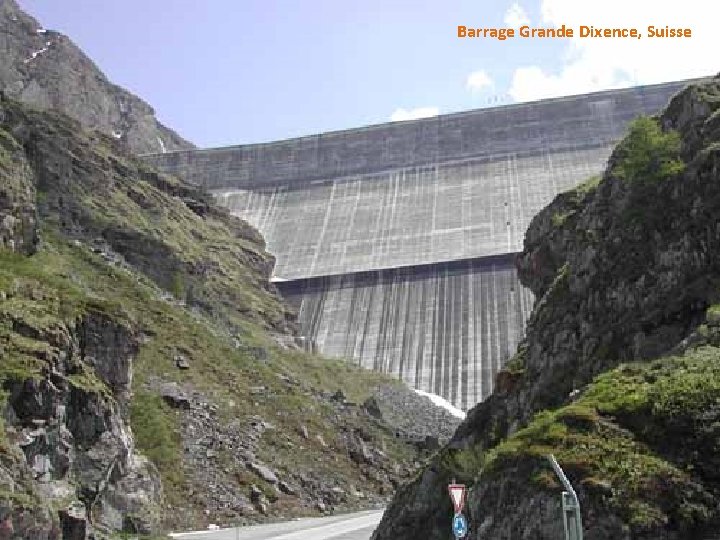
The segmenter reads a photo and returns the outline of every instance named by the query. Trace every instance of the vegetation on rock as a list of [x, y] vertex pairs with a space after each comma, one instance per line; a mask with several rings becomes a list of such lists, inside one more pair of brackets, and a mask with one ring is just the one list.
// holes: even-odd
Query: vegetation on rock
[[712, 537], [720, 523], [717, 449], [720, 445], [720, 270], [720, 230], [717, 226], [720, 198], [718, 176], [720, 152], [720, 78], [691, 85], [673, 98], [659, 118], [638, 118], [615, 150], [603, 178], [560, 195], [531, 222], [518, 263], [520, 278], [538, 297], [520, 351], [498, 375], [495, 393], [472, 410], [451, 441], [413, 482], [399, 491], [384, 518], [376, 539], [422, 537], [433, 540], [447, 537], [452, 512], [442, 487], [455, 478], [469, 483], [470, 538], [560, 538], [563, 534], [560, 504], [560, 486], [545, 457], [553, 453], [568, 474], [580, 497], [587, 539], [688, 539]]
[[632, 182], [657, 182], [682, 172], [685, 166], [680, 157], [681, 140], [678, 132], [673, 130], [663, 131], [655, 118], [641, 116], [630, 124], [627, 136], [617, 147], [614, 154], [615, 161], [611, 173], [622, 179]]
[[715, 497], [720, 495], [718, 479], [714, 470], [717, 459], [712, 455], [720, 412], [720, 348], [703, 347], [681, 356], [623, 365], [596, 378], [575, 402], [558, 409], [537, 413], [528, 425], [483, 455], [477, 481], [483, 482], [502, 472], [509, 462], [526, 459], [535, 463], [534, 480], [557, 495], [559, 485], [546, 481], [551, 471], [544, 457], [553, 453], [577, 485], [582, 487], [591, 504], [604, 504], [610, 507], [637, 533], [670, 524], [687, 535], [692, 534], [696, 526], [718, 519]]
[[[360, 508], [382, 503], [424, 454], [396, 437], [392, 426], [368, 413], [361, 406], [378, 385], [398, 384], [381, 375], [303, 352], [293, 343], [291, 313], [267, 281], [273, 262], [256, 230], [213, 204], [209, 195], [174, 178], [160, 174], [128, 155], [111, 137], [83, 131], [77, 123], [60, 114], [32, 111], [11, 100], [0, 101], [0, 186], [0, 218], [23, 224], [8, 230], [0, 254], [0, 402], [7, 418], [0, 432], [0, 524], [14, 524], [19, 535], [29, 526], [48, 532], [71, 520], [87, 521], [97, 535], [119, 530], [140, 534], [162, 529], [203, 528], [209, 523], [254, 522], [277, 516], [314, 514], [323, 509]], [[109, 468], [119, 454], [129, 467], [140, 467], [143, 492], [120, 473], [104, 484], [85, 472], [86, 462], [72, 460], [86, 455]], [[141, 508], [117, 505], [129, 493], [149, 493]], [[61, 495], [47, 495], [50, 484], [62, 486]], [[34, 521], [19, 517], [29, 505]], [[61, 440], [49, 449], [42, 440]], [[131, 426], [134, 439], [126, 440], [127, 426]], [[28, 405], [45, 402], [50, 409]]]

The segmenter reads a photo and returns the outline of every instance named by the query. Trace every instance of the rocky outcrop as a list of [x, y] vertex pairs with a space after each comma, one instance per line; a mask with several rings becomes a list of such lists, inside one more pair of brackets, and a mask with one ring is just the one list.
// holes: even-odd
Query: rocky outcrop
[[28, 317], [29, 304], [47, 305], [57, 301], [40, 283], [18, 282], [0, 308], [0, 320], [7, 328], [0, 337], [5, 366], [0, 370], [7, 404], [4, 413], [6, 438], [2, 442], [2, 452], [8, 457], [0, 465], [0, 476], [3, 480], [0, 496], [0, 514], [6, 528], [22, 538], [60, 538], [84, 539], [93, 531], [98, 534], [122, 530], [149, 534], [158, 528], [162, 491], [157, 470], [147, 459], [137, 454], [128, 423], [127, 412], [133, 361], [137, 350], [137, 342], [130, 324], [118, 322], [97, 308], [66, 322], [49, 308], [42, 321]]
[[[118, 185], [137, 186], [131, 171], [162, 187], [185, 211], [185, 219], [200, 215], [226, 221], [227, 230], [240, 242], [248, 242], [247, 249], [233, 254], [240, 261], [246, 252], [248, 264], [240, 272], [259, 272], [252, 282], [268, 275], [271, 266], [256, 247], [263, 242], [253, 229], [211, 206], [208, 195], [146, 169], [132, 171], [119, 142], [100, 135], [83, 135], [78, 123], [59, 114], [30, 111], [4, 97], [0, 101], [0, 256], [4, 260], [0, 274], [0, 397], [4, 421], [0, 422], [0, 536], [34, 539], [101, 537], [116, 531], [145, 534], [157, 531], [163, 518], [161, 505], [163, 491], [157, 467], [137, 451], [130, 427], [134, 366], [143, 338], [139, 326], [121, 305], [88, 293], [86, 280], [94, 274], [79, 275], [83, 263], [78, 258], [69, 263], [64, 285], [40, 275], [59, 262], [48, 251], [57, 255], [55, 237], [62, 235], [80, 250], [85, 243], [109, 265], [128, 273], [143, 270], [168, 288], [188, 275], [196, 274], [194, 298], [199, 306], [213, 305], [198, 282], [218, 271], [218, 265], [180, 259], [169, 246], [179, 239], [167, 235], [154, 238], [132, 226], [133, 218], [124, 211], [124, 229], [112, 224], [112, 212], [102, 212], [91, 202], [94, 194], [106, 202], [118, 193]], [[147, 210], [149, 201], [137, 192], [137, 199]], [[258, 287], [276, 302], [267, 284]], [[40, 226], [51, 238], [41, 241]], [[8, 251], [28, 258], [9, 258]]]
[[15, 252], [27, 254], [32, 252], [37, 241], [37, 219], [35, 205], [35, 188], [32, 178], [32, 172], [23, 152], [15, 140], [6, 132], [0, 129], [0, 248], [8, 249]]
[[[275, 260], [264, 249], [264, 242], [256, 230], [213, 204], [210, 195], [199, 188], [159, 173], [139, 162], [130, 160], [123, 145], [112, 138], [83, 131], [78, 122], [56, 112], [45, 114], [21, 107], [14, 101], [6, 98], [0, 101], [0, 128], [4, 129], [17, 161], [15, 168], [2, 175], [13, 180], [0, 189], [13, 189], [12, 209], [5, 211], [0, 197], [0, 217], [13, 222], [11, 243], [27, 251], [32, 249], [36, 239], [33, 197], [39, 192], [39, 215], [58, 227], [63, 234], [88, 243], [110, 260], [143, 273], [181, 302], [207, 312], [231, 325], [231, 313], [236, 315], [238, 306], [256, 314], [259, 307], [268, 307], [261, 316], [266, 324], [284, 332], [291, 327], [292, 312], [280, 303], [274, 287], [267, 282]], [[233, 240], [231, 257], [237, 264], [226, 270], [222, 253], [197, 249], [198, 243], [217, 236], [216, 227]], [[192, 230], [191, 221], [212, 223], [202, 230]], [[237, 280], [251, 284], [252, 291], [237, 287]], [[149, 222], [144, 213], [159, 217], [155, 223]], [[177, 227], [177, 221], [188, 223], [188, 227]], [[12, 165], [10, 158], [4, 160]]]
[[399, 484], [411, 476], [428, 456], [428, 448], [396, 437], [390, 414], [373, 415], [362, 406], [377, 385], [390, 382], [380, 375], [302, 352], [292, 332], [291, 313], [268, 280], [273, 262], [256, 230], [213, 204], [210, 196], [199, 188], [157, 172], [132, 157], [119, 142], [100, 133], [83, 131], [78, 122], [58, 112], [33, 110], [7, 97], [0, 99], [0, 128], [7, 151], [0, 166], [4, 189], [0, 213], [24, 217], [23, 225], [5, 228], [0, 255], [0, 406], [5, 418], [0, 435], [0, 534], [10, 530], [27, 539], [101, 537], [108, 534], [205, 528], [211, 524], [231, 525], [383, 505]]
[[429, 398], [422, 396], [400, 384], [393, 385], [387, 384], [377, 388], [369, 399], [363, 404], [363, 408], [370, 414], [391, 426], [398, 438], [412, 441], [421, 446], [448, 442], [461, 420], [448, 411], [433, 404]]
[[[718, 108], [720, 104], [720, 79], [693, 85], [674, 98], [658, 120], [639, 120], [612, 154], [604, 176], [558, 198], [532, 221], [518, 265], [520, 277], [538, 298], [523, 343], [498, 380], [498, 388], [490, 398], [472, 410], [451, 441], [417, 481], [401, 490], [383, 519], [375, 538], [446, 538], [452, 513], [444, 485], [454, 478], [472, 485], [469, 508], [472, 538], [554, 538], [560, 535], [558, 487], [545, 463], [544, 454], [553, 451], [564, 459], [585, 508], [586, 538], [701, 538], [717, 521], [717, 481], [697, 468], [707, 469], [707, 458], [698, 458], [698, 438], [713, 446], [718, 440], [707, 432], [715, 409], [698, 407], [675, 382], [705, 369], [707, 387], [691, 386], [699, 403], [716, 400], [711, 358], [720, 357], [718, 349], [695, 349], [708, 340], [707, 308], [720, 300], [720, 232], [716, 217], [720, 209]], [[677, 403], [671, 415], [687, 417], [685, 437], [677, 439], [676, 422], [665, 409], [668, 402]], [[659, 441], [673, 439], [686, 450], [674, 453]], [[683, 359], [641, 363], [670, 354], [685, 353]], [[608, 371], [627, 361], [640, 362], [639, 367]], [[644, 384], [627, 382], [629, 372]], [[621, 395], [633, 396], [637, 403], [624, 401]], [[684, 514], [690, 506], [701, 510]]]
[[66, 36], [59, 32], [43, 28], [36, 20], [22, 11], [14, 0], [0, 0], [0, 90], [8, 96], [42, 109], [57, 109], [80, 121], [84, 127], [98, 130], [117, 139], [134, 153], [157, 153], [195, 147], [158, 121], [151, 106], [133, 94], [111, 83], [93, 62]]

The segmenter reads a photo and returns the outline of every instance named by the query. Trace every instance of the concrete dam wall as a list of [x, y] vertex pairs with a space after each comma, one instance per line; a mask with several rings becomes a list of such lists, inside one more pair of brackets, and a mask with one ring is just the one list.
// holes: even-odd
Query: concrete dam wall
[[232, 190], [215, 192], [220, 201], [258, 227], [278, 259], [274, 272], [275, 278], [287, 280], [466, 259], [517, 252], [521, 250], [525, 231], [532, 217], [559, 192], [570, 188], [601, 169], [608, 156], [610, 143], [599, 146], [528, 156], [505, 155], [492, 160], [476, 159], [407, 167], [397, 170], [306, 183], [267, 187], [256, 190]]
[[144, 156], [157, 167], [211, 189], [222, 204], [260, 229], [277, 261], [272, 280], [297, 308], [301, 332], [323, 354], [351, 359], [367, 368], [395, 374], [417, 388], [439, 394], [465, 410], [491, 393], [495, 374], [514, 352], [532, 307], [532, 296], [518, 281], [513, 262], [531, 218], [556, 195], [601, 172], [613, 146], [634, 116], [657, 113], [687, 82], [675, 82], [452, 114], [410, 122], [385, 124], [270, 143]]
[[378, 371], [396, 374], [416, 387], [443, 396], [459, 406], [466, 407], [491, 392], [494, 375], [514, 350], [523, 333], [524, 323], [532, 308], [533, 295], [518, 282], [513, 256], [500, 256], [411, 267], [346, 274], [280, 283], [282, 292], [298, 309], [301, 328], [314, 339], [319, 349], [326, 355], [355, 359], [364, 366]]

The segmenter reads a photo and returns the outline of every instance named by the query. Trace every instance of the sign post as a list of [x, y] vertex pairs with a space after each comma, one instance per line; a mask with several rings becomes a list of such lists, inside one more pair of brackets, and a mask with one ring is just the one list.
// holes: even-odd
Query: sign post
[[467, 521], [462, 512], [466, 501], [466, 486], [462, 484], [453, 484], [448, 485], [448, 490], [454, 509], [454, 516], [452, 522], [452, 532], [456, 539], [459, 540], [463, 538], [467, 535], [468, 529]]
[[553, 455], [548, 455], [547, 457], [551, 464], [556, 474], [562, 483], [566, 490], [562, 492], [562, 507], [564, 527], [566, 540], [583, 540], [583, 533], [580, 504], [577, 495], [562, 469]]

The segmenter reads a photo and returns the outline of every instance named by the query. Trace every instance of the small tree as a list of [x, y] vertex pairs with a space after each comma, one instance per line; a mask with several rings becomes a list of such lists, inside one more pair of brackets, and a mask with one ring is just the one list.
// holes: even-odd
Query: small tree
[[618, 159], [613, 171], [616, 176], [628, 181], [657, 182], [680, 173], [684, 170], [684, 164], [680, 157], [681, 142], [679, 134], [675, 131], [663, 131], [657, 120], [646, 116], [640, 116], [630, 124], [628, 133], [618, 147], [617, 152]]

